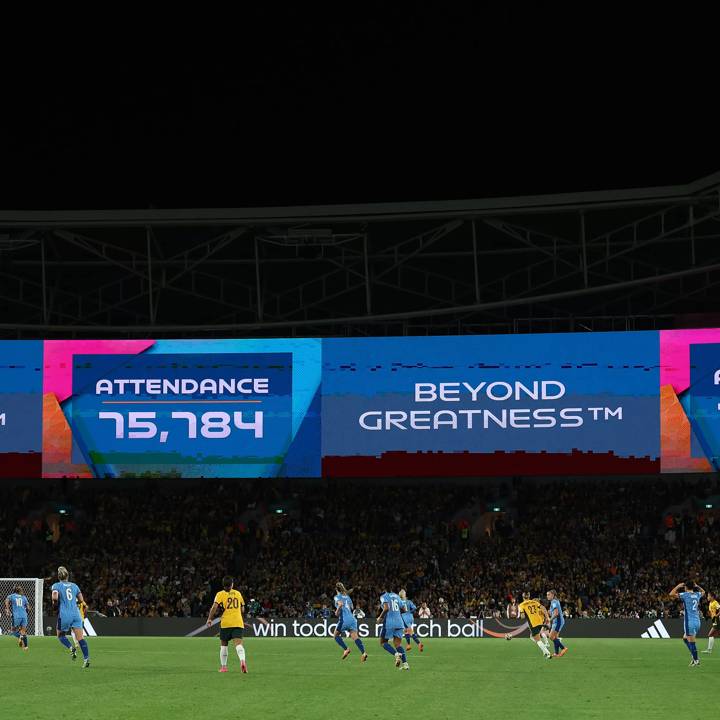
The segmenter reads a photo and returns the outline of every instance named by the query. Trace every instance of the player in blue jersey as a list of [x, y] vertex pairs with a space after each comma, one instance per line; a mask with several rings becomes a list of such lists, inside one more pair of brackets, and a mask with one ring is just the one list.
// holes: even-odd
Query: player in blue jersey
[[683, 602], [684, 608], [684, 632], [683, 639], [692, 656], [691, 667], [699, 666], [700, 662], [698, 658], [696, 643], [696, 636], [700, 629], [701, 622], [700, 615], [700, 600], [705, 595], [705, 591], [693, 581], [689, 581], [684, 583], [680, 583], [673, 588], [669, 593], [671, 598], [678, 598]]
[[550, 624], [550, 639], [553, 641], [555, 650], [554, 656], [560, 657], [567, 653], [567, 649], [561, 641], [560, 634], [565, 622], [561, 604], [554, 589], [547, 591], [546, 596], [550, 604], [549, 608]]
[[[405, 670], [409, 670], [404, 648], [402, 646], [402, 638], [405, 633], [405, 624], [403, 623], [401, 611], [402, 601], [397, 593], [385, 591], [380, 599], [382, 611], [376, 622], [381, 624], [380, 641], [381, 646], [395, 658], [395, 666]], [[392, 638], [393, 646], [388, 642]]]
[[69, 581], [69, 571], [61, 565], [58, 569], [58, 582], [52, 585], [52, 601], [53, 609], [58, 611], [57, 630], [57, 636], [61, 644], [69, 650], [72, 660], [76, 660], [77, 652], [66, 636], [66, 632], [72, 632], [82, 652], [84, 660], [82, 668], [90, 668], [89, 652], [87, 642], [84, 638], [83, 627], [83, 621], [77, 602], [85, 602], [78, 586], [74, 583]]
[[346, 659], [351, 651], [347, 646], [343, 638], [343, 633], [347, 631], [361, 653], [361, 662], [367, 661], [367, 653], [365, 650], [364, 645], [358, 634], [358, 625], [357, 620], [353, 614], [353, 604], [349, 594], [353, 590], [347, 591], [342, 582], [336, 582], [336, 594], [334, 598], [335, 609], [335, 614], [338, 618], [337, 627], [335, 633], [335, 641], [343, 650], [342, 660]]
[[20, 585], [13, 585], [12, 592], [5, 600], [5, 606], [8, 616], [12, 618], [11, 629], [11, 635], [18, 637], [18, 646], [24, 650], [28, 650], [27, 625], [28, 627], [28, 614], [30, 607], [26, 596], [22, 592]]
[[417, 609], [416, 605], [408, 598], [405, 590], [401, 589], [398, 594], [402, 602], [402, 618], [405, 625], [405, 629], [406, 651], [411, 650], [411, 639], [415, 641], [418, 646], [419, 651], [423, 653], [424, 646], [414, 629], [414, 613]]

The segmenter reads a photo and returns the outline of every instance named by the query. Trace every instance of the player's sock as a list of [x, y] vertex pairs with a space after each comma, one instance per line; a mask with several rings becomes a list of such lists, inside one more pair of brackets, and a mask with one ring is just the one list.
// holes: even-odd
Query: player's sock
[[402, 645], [401, 645], [396, 648], [396, 651], [400, 653], [402, 662], [404, 663], [407, 662], [407, 659], [405, 651]]
[[385, 642], [382, 647], [389, 653], [394, 657], [396, 653], [396, 649], [387, 642]]
[[542, 653], [546, 656], [550, 655], [550, 653], [548, 649], [543, 642], [538, 642], [537, 644]]
[[354, 642], [358, 648], [361, 653], [364, 654], [365, 652], [364, 644], [360, 638], [357, 638]]
[[343, 650], [347, 650], [347, 646], [341, 636], [335, 636], [335, 640], [336, 642]]
[[68, 639], [65, 635], [62, 635], [58, 638], [60, 643], [64, 645], [68, 650], [72, 650], [72, 645]]
[[692, 655], [693, 659], [697, 661], [698, 660], [698, 656], [696, 644], [695, 642], [690, 642], [689, 644], [689, 648]]
[[565, 646], [563, 644], [559, 639], [555, 639], [554, 642], [555, 652], [559, 654], [560, 650], [564, 649]]
[[714, 636], [710, 636], [708, 640], [708, 645], [707, 649], [708, 651], [712, 651], [714, 644], [715, 637]]
[[237, 645], [236, 647], [236, 651], [240, 662], [244, 662], [245, 660], [245, 650], [243, 645]]
[[228, 646], [220, 646], [220, 659], [221, 667], [226, 667], [228, 662]]
[[687, 639], [683, 638], [683, 641], [686, 645], [690, 653], [692, 654], [692, 649], [691, 651], [690, 643]]
[[29, 647], [28, 646], [28, 640], [27, 635], [23, 635], [22, 638], [23, 643], [25, 648]]
[[85, 639], [84, 638], [79, 641], [79, 646], [82, 652], [84, 660], [90, 659], [89, 658], [89, 651], [87, 643]]
[[415, 642], [415, 643], [419, 645], [421, 642], [417, 634], [418, 633], [413, 633], [411, 637]]

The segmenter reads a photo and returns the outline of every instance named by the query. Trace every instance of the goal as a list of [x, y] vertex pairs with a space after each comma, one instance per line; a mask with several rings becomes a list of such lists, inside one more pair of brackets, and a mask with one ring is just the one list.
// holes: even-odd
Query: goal
[[14, 585], [19, 585], [23, 594], [27, 597], [30, 608], [28, 614], [28, 624], [27, 631], [29, 635], [43, 636], [43, 579], [33, 578], [0, 578], [0, 633], [5, 634], [10, 632], [12, 624], [12, 617], [7, 614], [5, 606], [5, 600], [13, 591]]

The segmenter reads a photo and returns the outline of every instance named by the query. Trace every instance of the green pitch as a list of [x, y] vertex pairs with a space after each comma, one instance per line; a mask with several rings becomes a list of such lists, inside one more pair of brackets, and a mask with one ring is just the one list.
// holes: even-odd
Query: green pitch
[[246, 639], [249, 675], [240, 675], [238, 658], [231, 649], [228, 674], [218, 674], [218, 641], [212, 639], [90, 638], [91, 668], [83, 671], [81, 658], [73, 663], [55, 638], [30, 639], [30, 651], [24, 654], [9, 636], [0, 639], [0, 677], [2, 681], [2, 717], [35, 719], [152, 720], [212, 720], [233, 717], [278, 719], [372, 718], [403, 717], [414, 720], [512, 717], [543, 718], [664, 718], [714, 711], [720, 699], [720, 655], [701, 655], [702, 667], [689, 669], [690, 656], [681, 640], [626, 640], [566, 639], [570, 652], [564, 657], [546, 661], [530, 640], [462, 639], [429, 640], [422, 656], [414, 648], [409, 654], [410, 672], [395, 670], [391, 656], [380, 649], [375, 639], [366, 642], [371, 658], [361, 666], [357, 649], [342, 663], [338, 647], [329, 639]]

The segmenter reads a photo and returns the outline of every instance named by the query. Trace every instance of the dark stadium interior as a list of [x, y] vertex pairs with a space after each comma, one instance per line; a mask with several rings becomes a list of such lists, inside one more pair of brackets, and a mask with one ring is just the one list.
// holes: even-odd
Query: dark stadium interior
[[0, 62], [0, 670], [3, 716], [47, 720], [90, 712], [98, 720], [185, 720], [226, 714], [321, 720], [348, 712], [374, 718], [403, 711], [417, 719], [518, 716], [646, 720], [714, 706], [712, 645], [720, 634], [720, 606], [691, 588], [720, 593], [720, 157], [717, 151], [717, 44], [708, 12], [686, 18], [678, 8], [603, 8], [379, 6], [355, 6], [348, 22], [334, 6], [165, 7], [156, 27], [150, 7], [64, 15], [67, 29], [33, 5], [27, 22], [6, 15]]

